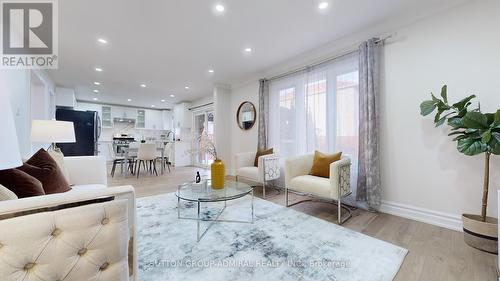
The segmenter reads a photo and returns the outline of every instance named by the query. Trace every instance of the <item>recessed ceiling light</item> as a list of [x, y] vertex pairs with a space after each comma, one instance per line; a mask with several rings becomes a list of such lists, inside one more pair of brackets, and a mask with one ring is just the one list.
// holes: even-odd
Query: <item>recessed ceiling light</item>
[[174, 98], [176, 96], [173, 94], [171, 94], [170, 97]]
[[184, 90], [189, 90], [191, 88], [188, 86], [183, 87], [186, 89]]
[[131, 102], [133, 100], [129, 98], [129, 99], [126, 100], [129, 102]]
[[219, 12], [223, 12], [225, 11], [225, 7], [221, 4], [217, 4], [215, 7], [216, 11]]
[[99, 99], [97, 98], [93, 98], [94, 101], [97, 101]]
[[99, 82], [94, 82], [94, 85], [101, 85], [101, 83]]
[[96, 89], [93, 90], [94, 93], [98, 93], [100, 91]]
[[213, 69], [209, 69], [208, 72], [210, 73], [214, 73], [214, 70]]
[[155, 106], [156, 105], [152, 105], [150, 106], [154, 108]]
[[103, 70], [102, 68], [97, 67], [96, 66], [95, 71], [100, 72], [104, 71]]
[[140, 87], [145, 88], [147, 87], [146, 84], [141, 84]]
[[318, 8], [322, 10], [326, 9], [329, 5], [329, 3], [327, 2], [321, 2], [318, 6]]
[[97, 41], [102, 44], [106, 44], [109, 42], [105, 39], [103, 38], [98, 38], [98, 40]]
[[252, 52], [252, 49], [248, 47], [243, 50], [248, 53]]
[[163, 100], [162, 98], [161, 102], [165, 102], [164, 98]]

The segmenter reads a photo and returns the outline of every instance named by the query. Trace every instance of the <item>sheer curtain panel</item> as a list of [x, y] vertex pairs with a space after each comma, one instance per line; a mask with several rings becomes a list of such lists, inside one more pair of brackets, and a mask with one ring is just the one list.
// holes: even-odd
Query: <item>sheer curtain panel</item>
[[359, 91], [358, 56], [356, 52], [337, 59], [282, 78], [270, 81], [269, 85], [268, 138], [268, 147], [272, 147], [283, 161], [287, 157], [312, 153], [316, 150], [327, 153], [340, 151], [350, 156], [352, 161], [351, 176], [351, 186], [357, 186], [358, 157]]

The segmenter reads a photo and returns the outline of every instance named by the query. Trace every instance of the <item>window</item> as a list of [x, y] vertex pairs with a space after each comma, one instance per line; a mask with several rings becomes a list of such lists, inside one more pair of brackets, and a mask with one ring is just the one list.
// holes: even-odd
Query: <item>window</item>
[[341, 151], [351, 157], [352, 167], [351, 172], [353, 184], [356, 184], [357, 172], [358, 136], [359, 102], [359, 91], [358, 62], [357, 55], [352, 55], [283, 78], [271, 81], [269, 87], [269, 144], [282, 159], [292, 156], [312, 153], [317, 150], [327, 153]]

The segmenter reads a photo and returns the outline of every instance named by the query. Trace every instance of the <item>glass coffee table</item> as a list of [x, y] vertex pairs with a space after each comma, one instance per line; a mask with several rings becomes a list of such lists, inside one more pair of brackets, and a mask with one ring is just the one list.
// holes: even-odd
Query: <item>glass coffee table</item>
[[[179, 186], [175, 194], [178, 199], [178, 204], [177, 208], [178, 212], [178, 219], [197, 220], [197, 241], [199, 242], [215, 222], [253, 223], [254, 219], [254, 208], [253, 203], [254, 199], [253, 188], [247, 184], [241, 182], [227, 181], [225, 182], [224, 189], [212, 189], [210, 179], [201, 183], [186, 183]], [[233, 220], [225, 220], [219, 219], [226, 208], [228, 201], [241, 198], [250, 194], [251, 196], [251, 220], [247, 221]], [[204, 218], [202, 216], [200, 207], [201, 203], [216, 203], [219, 202], [224, 202], [224, 206], [219, 210], [217, 212], [214, 219]], [[197, 203], [197, 217], [187, 217], [181, 216], [181, 200], [191, 202]], [[211, 222], [207, 228], [202, 233], [200, 230], [200, 222], [207, 221]]]

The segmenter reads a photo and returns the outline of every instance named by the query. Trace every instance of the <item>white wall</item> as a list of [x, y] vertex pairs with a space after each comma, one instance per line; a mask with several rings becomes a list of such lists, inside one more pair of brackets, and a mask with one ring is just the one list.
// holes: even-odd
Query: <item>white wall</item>
[[214, 99], [214, 95], [212, 94], [205, 96], [190, 102], [190, 107], [195, 107], [202, 106], [206, 104], [213, 103]]
[[[267, 70], [260, 77], [268, 77], [319, 60], [323, 57], [341, 53], [350, 48], [355, 48], [361, 39], [381, 34], [395, 34], [394, 38], [389, 40], [384, 50], [382, 92], [380, 104], [381, 116], [381, 150], [383, 201], [382, 211], [460, 230], [460, 213], [479, 213], [482, 191], [483, 160], [482, 156], [468, 157], [458, 153], [445, 128], [434, 129], [431, 118], [422, 118], [419, 113], [419, 103], [428, 98], [431, 91], [438, 92], [443, 84], [449, 84], [449, 99], [457, 100], [473, 93], [479, 97], [483, 111], [494, 111], [500, 107], [500, 80], [498, 76], [500, 35], [499, 31], [500, 21], [500, 2], [492, 0], [470, 2], [410, 24], [396, 30], [382, 26], [363, 31], [318, 49], [316, 56], [310, 52]], [[257, 130], [253, 129], [247, 133], [239, 130], [235, 123], [231, 122], [232, 154], [256, 149], [257, 141]], [[238, 102], [243, 100], [258, 101], [258, 77], [253, 77], [248, 83], [232, 87], [231, 114], [235, 114]], [[500, 157], [492, 157], [489, 215], [496, 217], [497, 206], [494, 194], [500, 186]]]
[[[381, 100], [381, 161], [382, 165], [383, 199], [389, 202], [407, 205], [448, 214], [456, 218], [462, 213], [479, 213], [481, 204], [483, 165], [483, 157], [468, 157], [457, 152], [455, 145], [446, 135], [448, 131], [446, 127], [435, 129], [430, 118], [420, 118], [418, 105], [423, 99], [428, 99], [430, 91], [438, 92], [443, 84], [449, 84], [449, 99], [456, 101], [470, 94], [476, 94], [481, 102], [482, 111], [496, 111], [500, 106], [500, 82], [498, 68], [500, 64], [500, 54], [498, 50], [500, 40], [498, 11], [500, 11], [500, 1], [476, 1], [399, 30], [397, 40], [385, 46], [384, 75], [384, 84]], [[496, 216], [497, 206], [494, 194], [500, 186], [500, 157], [492, 157], [492, 176], [489, 215]]]
[[40, 70], [0, 70], [0, 94], [3, 101], [10, 100], [14, 117], [21, 154], [22, 158], [29, 158], [33, 152], [40, 144], [33, 146], [30, 140], [31, 128], [31, 119], [50, 119], [54, 117], [55, 110], [54, 97], [54, 84], [44, 71]]
[[[253, 103], [258, 113], [258, 99], [259, 83], [254, 81], [244, 84], [232, 89], [231, 95], [229, 124], [230, 126], [231, 148], [231, 155], [234, 155], [239, 152], [248, 152], [257, 150], [258, 130], [258, 119], [255, 125], [249, 130], [245, 131], [240, 129], [236, 121], [236, 115], [238, 108], [242, 102], [249, 101]], [[235, 174], [234, 162], [229, 173], [233, 175]]]
[[228, 109], [231, 105], [231, 89], [226, 85], [216, 85], [214, 89], [214, 109], [216, 113], [215, 116], [215, 143], [218, 158], [223, 160], [225, 167], [226, 173], [229, 174], [232, 166], [231, 143], [231, 131], [230, 127], [231, 117], [231, 113]]

